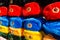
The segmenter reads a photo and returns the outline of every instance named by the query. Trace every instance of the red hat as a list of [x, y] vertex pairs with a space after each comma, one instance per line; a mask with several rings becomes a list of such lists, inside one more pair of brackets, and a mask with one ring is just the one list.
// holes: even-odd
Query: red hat
[[50, 4], [45, 7], [43, 11], [43, 13], [44, 17], [48, 20], [55, 20], [60, 19], [60, 2], [57, 2]]
[[21, 12], [23, 11], [21, 11], [22, 9], [22, 8], [16, 5], [9, 5], [9, 9], [8, 16], [21, 16]]
[[7, 8], [3, 6], [1, 7], [0, 8], [0, 16], [7, 16]]
[[34, 2], [30, 2], [32, 3], [28, 3], [24, 5], [23, 14], [23, 16], [31, 16], [40, 14], [41, 10], [39, 9], [41, 9], [38, 3]]

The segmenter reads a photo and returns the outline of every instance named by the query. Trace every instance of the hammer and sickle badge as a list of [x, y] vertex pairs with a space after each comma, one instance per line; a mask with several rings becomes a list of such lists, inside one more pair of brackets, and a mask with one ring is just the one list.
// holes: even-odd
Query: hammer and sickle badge
[[28, 23], [27, 26], [28, 28], [32, 28], [32, 24], [30, 23]]
[[59, 13], [60, 9], [58, 7], [54, 7], [52, 10], [53, 13]]
[[28, 7], [25, 9], [29, 12], [32, 10], [30, 9], [32, 8]]
[[10, 8], [9, 11], [12, 12], [13, 12], [13, 8]]
[[12, 25], [14, 25], [14, 21], [12, 21]]

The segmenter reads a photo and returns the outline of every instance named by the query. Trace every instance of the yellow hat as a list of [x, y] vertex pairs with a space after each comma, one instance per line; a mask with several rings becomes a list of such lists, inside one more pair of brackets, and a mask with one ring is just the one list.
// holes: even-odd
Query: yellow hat
[[9, 27], [9, 32], [14, 35], [17, 36], [22, 36], [22, 28], [15, 28]]
[[8, 27], [0, 25], [0, 32], [8, 34], [9, 30], [8, 32]]
[[23, 36], [24, 35], [26, 39], [27, 40], [42, 40], [42, 34], [40, 32], [36, 31], [24, 30]]

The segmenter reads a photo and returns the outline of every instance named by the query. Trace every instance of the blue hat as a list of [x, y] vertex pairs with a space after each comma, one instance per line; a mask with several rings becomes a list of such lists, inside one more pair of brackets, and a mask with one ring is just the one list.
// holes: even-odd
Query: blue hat
[[17, 28], [21, 28], [22, 26], [22, 19], [18, 17], [14, 17], [10, 18], [10, 27]]
[[27, 18], [29, 19], [25, 19], [24, 22], [24, 29], [29, 30], [35, 31], [39, 31], [41, 28], [41, 21], [34, 18]]
[[7, 17], [0, 17], [0, 25], [4, 26], [8, 26], [9, 25], [9, 21], [8, 21]]
[[50, 33], [54, 34], [58, 36], [60, 36], [60, 21], [48, 21], [44, 24], [43, 25], [44, 30], [46, 33], [46, 31]]

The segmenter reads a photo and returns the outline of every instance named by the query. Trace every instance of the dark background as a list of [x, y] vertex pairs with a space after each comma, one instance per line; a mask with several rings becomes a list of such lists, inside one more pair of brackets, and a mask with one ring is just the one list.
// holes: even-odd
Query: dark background
[[[60, 0], [13, 0], [13, 4], [18, 4], [16, 5], [24, 6], [24, 4], [35, 1], [36, 2], [37, 2], [43, 7], [51, 3], [59, 1]], [[4, 5], [5, 6], [9, 6], [10, 2], [10, 0], [0, 0], [0, 3], [4, 3], [1, 5], [0, 6]]]

